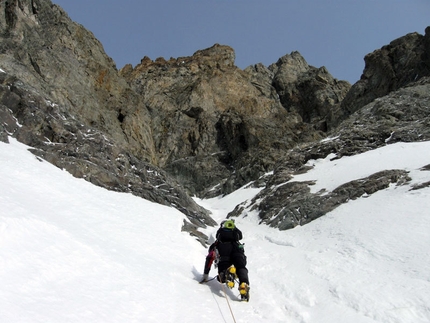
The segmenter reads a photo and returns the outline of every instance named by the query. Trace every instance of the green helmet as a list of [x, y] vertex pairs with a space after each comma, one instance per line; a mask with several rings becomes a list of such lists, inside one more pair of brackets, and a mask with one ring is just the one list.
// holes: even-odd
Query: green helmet
[[235, 228], [235, 224], [234, 220], [230, 219], [232, 220], [228, 220], [224, 222], [223, 227], [227, 229], [233, 230]]

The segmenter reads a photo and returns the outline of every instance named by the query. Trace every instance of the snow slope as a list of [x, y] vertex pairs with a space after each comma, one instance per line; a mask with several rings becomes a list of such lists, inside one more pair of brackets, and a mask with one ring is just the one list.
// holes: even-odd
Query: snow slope
[[[197, 284], [202, 272], [206, 250], [188, 234], [180, 231], [184, 215], [177, 211], [127, 194], [108, 191], [76, 178], [29, 153], [27, 147], [10, 138], [11, 144], [0, 144], [0, 322], [90, 322], [94, 323], [125, 322], [268, 322], [315, 323], [351, 322], [358, 323], [383, 322], [419, 323], [430, 322], [430, 188], [410, 191], [410, 185], [398, 187], [394, 186], [365, 198], [361, 198], [341, 206], [328, 215], [305, 226], [283, 232], [259, 225], [257, 215], [250, 213], [236, 222], [243, 232], [251, 286], [251, 301], [247, 303], [237, 302], [237, 290], [228, 290], [225, 294], [216, 280], [204, 285]], [[313, 161], [315, 169], [293, 180], [315, 179], [319, 188], [332, 189], [346, 180], [367, 176], [376, 163], [380, 169], [401, 168], [410, 170], [414, 183], [430, 181], [430, 171], [418, 171], [420, 167], [430, 164], [429, 142], [391, 145], [362, 155], [332, 161], [328, 159]], [[241, 189], [225, 197], [199, 201], [204, 206], [211, 209], [216, 220], [221, 220], [238, 203], [253, 197], [259, 190]], [[206, 233], [213, 234], [217, 228], [209, 228]]]

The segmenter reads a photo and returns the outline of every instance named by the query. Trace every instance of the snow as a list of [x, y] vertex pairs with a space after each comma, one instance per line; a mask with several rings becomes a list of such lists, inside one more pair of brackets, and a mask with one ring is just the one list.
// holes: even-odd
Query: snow
[[[108, 191], [76, 178], [31, 154], [25, 146], [10, 138], [10, 144], [0, 143], [0, 318], [0, 322], [59, 322], [90, 322], [94, 323], [127, 322], [214, 322], [369, 323], [373, 322], [430, 323], [430, 188], [410, 191], [412, 184], [395, 186], [341, 206], [327, 215], [305, 226], [284, 232], [258, 224], [256, 213], [235, 220], [243, 232], [251, 286], [250, 303], [237, 302], [237, 289], [224, 291], [215, 280], [203, 285], [197, 283], [202, 273], [206, 249], [187, 233], [180, 231], [185, 216], [174, 209], [152, 203], [129, 194]], [[318, 187], [330, 190], [340, 183], [384, 169], [393, 168], [409, 169], [414, 184], [430, 181], [430, 171], [420, 171], [420, 167], [430, 164], [429, 142], [405, 144], [395, 144], [361, 155], [333, 160], [314, 160], [315, 168], [304, 175], [296, 176], [293, 180], [314, 179]], [[213, 211], [214, 218], [219, 221], [240, 202], [251, 199], [260, 190], [243, 188], [225, 197], [197, 201]], [[212, 235], [217, 228], [207, 228], [206, 233]]]
[[306, 173], [294, 176], [293, 181], [317, 180], [316, 184], [311, 187], [311, 192], [316, 193], [323, 189], [327, 191], [331, 191], [343, 184], [354, 180], [366, 177], [380, 171], [391, 169], [404, 169], [412, 172], [419, 177], [421, 176], [419, 168], [430, 163], [430, 142], [418, 142], [414, 143], [397, 143], [363, 153], [355, 156], [344, 157], [337, 161], [335, 154], [330, 154], [324, 159], [312, 160], [308, 161], [307, 166], [313, 166], [316, 168]]

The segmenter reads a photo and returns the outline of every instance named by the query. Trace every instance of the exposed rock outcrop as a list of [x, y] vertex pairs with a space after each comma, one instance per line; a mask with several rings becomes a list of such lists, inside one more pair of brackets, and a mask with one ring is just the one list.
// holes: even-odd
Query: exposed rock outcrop
[[[405, 170], [388, 170], [376, 173], [368, 177], [352, 181], [340, 186], [331, 192], [320, 192], [315, 194], [310, 193], [309, 185], [314, 184], [311, 182], [288, 182], [282, 185], [276, 182], [279, 180], [274, 176], [275, 182], [269, 181], [268, 186], [271, 187], [264, 190], [253, 199], [253, 207], [249, 208], [252, 212], [254, 208], [258, 209], [261, 222], [280, 229], [285, 230], [293, 228], [298, 225], [303, 225], [330, 212], [341, 204], [354, 200], [364, 195], [369, 195], [374, 193], [379, 190], [386, 188], [393, 183], [400, 185], [410, 180]], [[239, 211], [243, 213], [243, 208], [240, 204], [229, 216], [237, 215]], [[285, 203], [285, 197], [288, 197], [288, 203]], [[265, 202], [257, 202], [263, 200]]]
[[[252, 210], [257, 210], [262, 222], [281, 229], [288, 229], [298, 225], [303, 225], [329, 212], [341, 204], [366, 194], [368, 195], [385, 188], [391, 183], [401, 185], [409, 180], [407, 172], [403, 170], [389, 170], [377, 173], [365, 178], [356, 180], [345, 184], [330, 192], [324, 192], [311, 193], [310, 188], [314, 182], [297, 182], [291, 181], [292, 175], [307, 172], [310, 168], [305, 165], [309, 160], [323, 158], [335, 153], [336, 158], [358, 154], [397, 142], [413, 142], [430, 140], [430, 77], [425, 77], [416, 82], [411, 84], [376, 100], [354, 113], [336, 129], [329, 133], [329, 137], [321, 141], [299, 146], [286, 152], [282, 160], [278, 163], [273, 175], [267, 176], [264, 188], [253, 200], [243, 205], [239, 205], [228, 216], [236, 216], [243, 215]], [[415, 189], [427, 187], [428, 183], [417, 184]], [[427, 168], [423, 164], [423, 171]], [[258, 186], [262, 187], [259, 181]]]
[[302, 118], [304, 122], [312, 124], [317, 130], [321, 130], [325, 132], [333, 126], [331, 118], [334, 109], [338, 108], [351, 86], [348, 81], [339, 81], [333, 78], [325, 67], [317, 68], [308, 65], [302, 56], [298, 52], [294, 52], [279, 59], [277, 63], [270, 66], [274, 73], [273, 85], [276, 89], [282, 104], [288, 111], [296, 111]]
[[330, 106], [337, 104], [350, 87], [348, 83], [335, 81], [324, 68], [319, 69], [309, 66], [299, 53], [288, 54], [276, 64], [268, 68], [259, 63], [242, 71], [234, 65], [234, 52], [232, 48], [216, 44], [210, 48], [196, 52], [193, 56], [167, 60], [160, 58], [153, 61], [146, 57], [134, 69], [127, 65], [121, 71], [135, 91], [144, 97], [145, 106], [151, 111], [152, 131], [158, 155], [158, 164], [176, 177], [191, 193], [205, 196], [226, 194], [271, 170], [284, 151], [301, 142], [307, 142], [324, 137], [322, 130], [327, 128], [323, 123], [330, 110]]
[[[126, 146], [129, 151], [145, 161], [151, 162], [154, 158], [154, 149], [149, 124], [149, 116], [139, 97], [131, 90], [123, 78], [119, 75], [114, 63], [105, 53], [101, 44], [93, 35], [82, 26], [72, 22], [62, 9], [48, 1], [15, 0], [0, 3], [0, 33], [1, 37], [0, 56], [1, 67], [8, 73], [16, 77], [25, 84], [29, 84], [34, 90], [70, 111], [83, 122], [108, 134], [118, 144]], [[15, 16], [14, 24], [7, 22], [7, 15]]]
[[365, 56], [365, 68], [360, 80], [354, 84], [342, 103], [342, 118], [345, 118], [362, 107], [376, 99], [418, 80], [426, 76], [430, 76], [430, 26], [425, 29], [425, 35], [418, 34], [417, 32], [408, 34], [393, 41], [389, 44]]

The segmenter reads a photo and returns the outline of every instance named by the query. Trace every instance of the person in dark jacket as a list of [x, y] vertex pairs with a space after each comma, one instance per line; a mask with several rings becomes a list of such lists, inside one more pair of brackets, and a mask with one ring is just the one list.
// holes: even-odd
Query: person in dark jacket
[[247, 295], [249, 288], [249, 284], [248, 271], [246, 267], [247, 261], [243, 246], [239, 241], [243, 238], [242, 232], [236, 227], [234, 220], [226, 220], [221, 223], [221, 225], [216, 234], [216, 241], [209, 247], [209, 251], [205, 261], [204, 275], [201, 282], [207, 282], [209, 272], [214, 261], [216, 261], [218, 266], [218, 279], [221, 283], [225, 283], [226, 271], [233, 265], [234, 265], [239, 282], [239, 290], [242, 295]]

